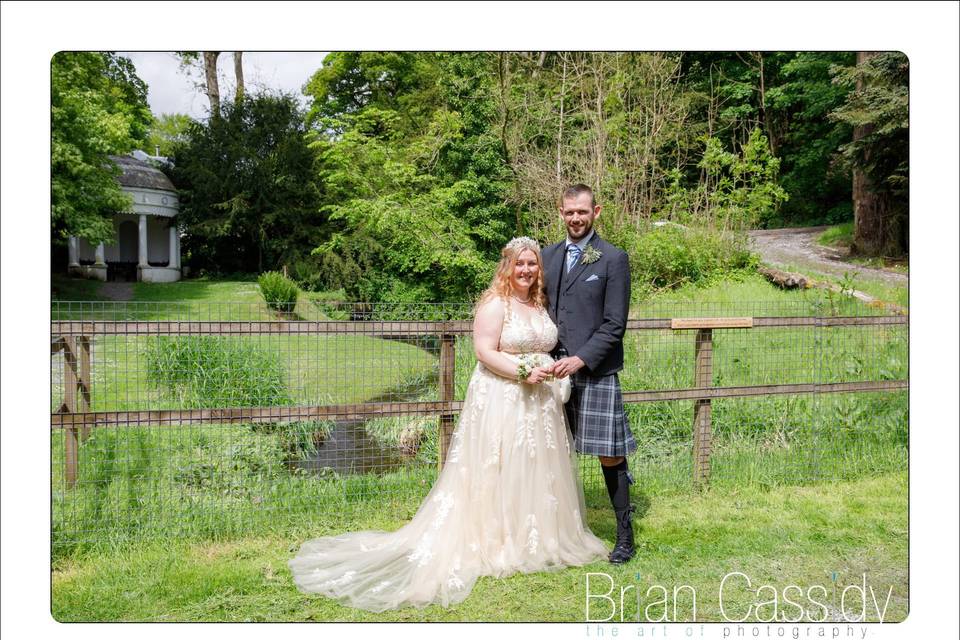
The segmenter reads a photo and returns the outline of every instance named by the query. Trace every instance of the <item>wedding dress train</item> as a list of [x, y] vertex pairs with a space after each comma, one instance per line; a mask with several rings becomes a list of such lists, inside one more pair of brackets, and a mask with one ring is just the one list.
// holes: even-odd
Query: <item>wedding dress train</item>
[[[346, 605], [376, 612], [403, 606], [449, 605], [465, 599], [479, 576], [503, 576], [578, 566], [607, 558], [607, 547], [585, 526], [583, 492], [557, 382], [532, 385], [499, 376], [478, 362], [471, 377], [458, 423], [453, 433], [448, 458], [435, 484], [410, 522], [395, 532], [363, 531], [308, 540], [289, 563], [295, 583], [302, 592], [323, 594]], [[545, 360], [556, 342], [557, 330], [544, 311], [536, 316], [543, 324], [522, 320], [507, 304], [499, 349], [506, 354], [537, 353]]]

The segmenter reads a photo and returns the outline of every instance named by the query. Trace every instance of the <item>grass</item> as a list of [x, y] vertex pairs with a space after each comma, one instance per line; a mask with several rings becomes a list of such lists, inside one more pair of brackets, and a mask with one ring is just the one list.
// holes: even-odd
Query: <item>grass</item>
[[834, 247], [840, 246], [845, 247], [849, 247], [852, 243], [854, 227], [854, 223], [852, 221], [832, 226], [827, 229], [817, 237], [817, 243], [823, 246]]
[[[78, 480], [75, 488], [65, 488], [62, 465], [54, 465], [52, 479], [55, 558], [166, 540], [211, 540], [281, 531], [296, 536], [321, 518], [329, 525], [350, 520], [358, 511], [370, 509], [403, 513], [426, 493], [434, 480], [436, 465], [405, 464], [382, 473], [340, 475], [336, 473], [313, 474], [287, 464], [297, 453], [291, 450], [299, 444], [274, 432], [265, 425], [203, 425], [167, 427], [96, 428], [80, 448]], [[50, 437], [54, 460], [62, 460], [63, 438], [58, 432]]]
[[[328, 469], [304, 473], [291, 463], [322, 424], [150, 426], [96, 430], [81, 448], [78, 488], [64, 490], [63, 433], [52, 433], [54, 537], [54, 615], [60, 620], [582, 620], [583, 581], [590, 568], [479, 582], [469, 600], [455, 608], [398, 611], [374, 617], [299, 594], [291, 584], [285, 563], [294, 544], [312, 536], [362, 528], [395, 529], [411, 518], [436, 477], [437, 419], [382, 417], [362, 427], [384, 452], [417, 445], [399, 463], [374, 473], [342, 475]], [[905, 392], [782, 396], [713, 401], [712, 489], [703, 495], [692, 492], [690, 453], [691, 402], [631, 403], [627, 408], [640, 448], [629, 460], [649, 509], [643, 523], [641, 559], [623, 570], [597, 565], [625, 585], [638, 570], [643, 584], [693, 584], [699, 593], [715, 595], [722, 574], [737, 569], [769, 584], [823, 584], [833, 570], [852, 577], [863, 571], [896, 585], [890, 612], [906, 612], [905, 495], [907, 396]], [[410, 344], [361, 336], [305, 335], [232, 337], [237, 353], [268, 354], [279, 366], [246, 366], [239, 386], [256, 388], [258, 376], [274, 371], [293, 404], [349, 403], [398, 394], [421, 400], [436, 400], [437, 354]], [[714, 330], [714, 384], [721, 385], [845, 381], [906, 378], [906, 328], [865, 328]], [[738, 273], [633, 301], [631, 317], [731, 315], [858, 315], [877, 313], [854, 299], [820, 290], [780, 291], [755, 274]], [[148, 353], [159, 354], [155, 336], [97, 336], [93, 349], [92, 403], [95, 410], [157, 409], [183, 406], [175, 383], [155, 383], [147, 375]], [[137, 298], [151, 302], [136, 318], [272, 319], [253, 282], [185, 282], [136, 288]], [[620, 374], [624, 390], [687, 388], [693, 380], [694, 332], [665, 330], [630, 332], [625, 341], [627, 368]], [[584, 461], [589, 524], [609, 542], [615, 531], [596, 461]], [[463, 399], [475, 362], [469, 336], [456, 342], [456, 399]], [[328, 293], [300, 297], [297, 315], [319, 319], [336, 312]], [[213, 385], [200, 395], [214, 396], [234, 383], [211, 373]], [[698, 619], [717, 619], [716, 602], [698, 604]], [[52, 405], [62, 399], [62, 386], [54, 381]], [[197, 364], [209, 362], [199, 348]]]
[[72, 300], [97, 301], [106, 300], [106, 298], [100, 295], [101, 282], [96, 280], [91, 280], [69, 277], [59, 274], [52, 274], [51, 283], [51, 297], [54, 302], [62, 300]]
[[[289, 423], [283, 428], [266, 425], [189, 425], [174, 427], [99, 428], [80, 448], [78, 487], [65, 489], [62, 463], [64, 440], [60, 432], [52, 433], [54, 524], [57, 556], [152, 539], [213, 539], [248, 534], [284, 531], [293, 536], [310, 517], [321, 517], [331, 525], [359, 511], [414, 509], [436, 479], [437, 419], [381, 418], [364, 426], [385, 451], [397, 451], [409, 426], [421, 429], [420, 449], [374, 473], [340, 475], [334, 472], [315, 474], [288, 465], [301, 454], [313, 431], [321, 430], [319, 423]], [[714, 401], [711, 485], [729, 491], [741, 486], [782, 487], [833, 479], [849, 479], [904, 470], [907, 464], [906, 392], [819, 397], [807, 395]], [[650, 495], [661, 496], [691, 492], [690, 427], [692, 412], [688, 402], [628, 404], [633, 430], [640, 448], [629, 460], [635, 475]], [[599, 468], [588, 458], [582, 473], [594, 507], [605, 505]]]
[[256, 343], [220, 336], [161, 336], [149, 341], [145, 356], [148, 378], [176, 398], [178, 404], [185, 408], [234, 406], [277, 406], [291, 404], [284, 373], [278, 354], [260, 349]]
[[907, 286], [888, 285], [877, 281], [859, 277], [856, 274], [857, 269], [852, 266], [845, 279], [827, 274], [812, 271], [808, 268], [792, 264], [786, 264], [779, 267], [785, 271], [802, 274], [813, 280], [820, 282], [827, 282], [841, 286], [850, 286], [854, 289], [866, 293], [880, 301], [895, 304], [906, 309], [909, 309], [909, 291]]
[[847, 259], [852, 263], [866, 267], [888, 271], [905, 275], [909, 274], [909, 265], [905, 258], [870, 257], [852, 256]]
[[[255, 278], [248, 280], [220, 280], [203, 277], [170, 283], [133, 282], [133, 299], [127, 304], [110, 301], [101, 294], [102, 282], [53, 275], [53, 319], [66, 320], [95, 316], [110, 320], [132, 319], [143, 320], [270, 320], [279, 317], [264, 301]], [[337, 292], [309, 292], [301, 291], [294, 312], [288, 316], [308, 320], [327, 320], [320, 304]]]
[[[286, 394], [295, 405], [355, 403], [386, 395], [416, 380], [429, 380], [436, 375], [437, 362], [435, 357], [414, 345], [359, 335], [299, 335], [267, 335], [225, 338], [231, 342], [278, 359]], [[106, 336], [100, 335], [93, 339], [91, 351], [92, 371], [91, 408], [95, 411], [164, 409], [182, 408], [184, 397], [181, 387], [173, 388], [157, 384], [150, 379], [147, 365], [151, 354], [157, 353], [157, 336]], [[219, 376], [220, 387], [208, 388], [202, 404], [212, 407], [219, 399], [236, 398], [235, 389], [225, 386], [228, 380], [243, 379], [249, 384], [277, 384], [266, 370], [235, 370], [232, 376]], [[63, 399], [63, 382], [58, 376], [51, 385], [51, 410], [55, 410]], [[205, 360], [201, 354], [196, 362], [201, 366], [214, 360]], [[55, 373], [61, 370], [59, 363], [55, 363]]]
[[[139, 518], [152, 522], [140, 535], [173, 537], [197, 531], [212, 537], [236, 530], [231, 508], [252, 524], [266, 512], [295, 518], [307, 503], [334, 514], [343, 503], [344, 476], [319, 494], [309, 478], [298, 478], [285, 467], [289, 457], [310, 452], [310, 438], [328, 436], [331, 425], [305, 421], [255, 429], [250, 425], [215, 425], [112, 430], [117, 440], [81, 447], [81, 465], [94, 467], [78, 491], [62, 494], [54, 512], [61, 541], [103, 537], [133, 540]], [[360, 336], [231, 336], [229, 348], [185, 350], [153, 381], [147, 373], [151, 353], [162, 363], [180, 350], [147, 336], [98, 336], [93, 344], [93, 410], [173, 409], [185, 406], [250, 405], [264, 383], [294, 405], [360, 402], [382, 396], [436, 401], [437, 355], [409, 344]], [[906, 392], [824, 397], [809, 395], [717, 400], [713, 404], [714, 441], [713, 482], [732, 486], [741, 483], [772, 486], [853, 477], [870, 468], [874, 473], [901, 469], [906, 460]], [[725, 386], [763, 384], [898, 379], [906, 378], [906, 330], [901, 327], [716, 330], [713, 343], [714, 384]], [[669, 291], [634, 304], [633, 317], [675, 317], [681, 315], [859, 315], [867, 311], [859, 301], [817, 290], [780, 291], [755, 274], [740, 274], [735, 278]], [[690, 402], [657, 402], [626, 405], [640, 448], [630, 463], [659, 492], [690, 490]], [[631, 331], [625, 340], [626, 364], [620, 378], [624, 390], [671, 389], [692, 386], [695, 336], [691, 331]], [[404, 472], [392, 478], [393, 494], [414, 495], [432, 482], [437, 456], [437, 419], [386, 416], [368, 422], [363, 428], [383, 452], [403, 452]], [[137, 463], [142, 437], [147, 439], [158, 495], [128, 500], [132, 486], [143, 479], [126, 471]], [[475, 364], [471, 338], [463, 337], [456, 341], [455, 397], [462, 400]], [[55, 487], [63, 487], [63, 437], [58, 431], [52, 440]], [[388, 480], [370, 473], [368, 480], [350, 480], [350, 491], [363, 491], [362, 483]], [[62, 397], [62, 385], [54, 384], [51, 404], [54, 409]], [[591, 468], [586, 483], [601, 486], [598, 470]], [[228, 501], [233, 492], [257, 503]], [[191, 519], [191, 508], [198, 512], [199, 525]], [[181, 379], [187, 369], [198, 374]]]
[[[819, 245], [836, 248], [848, 248], [853, 244], [854, 222], [849, 222], [833, 226], [824, 231], [816, 240]], [[905, 274], [909, 272], [909, 267], [905, 259], [892, 259], [884, 257], [873, 257], [851, 256], [846, 259], [853, 264], [876, 269], [880, 269]]]
[[[286, 563], [305, 538], [346, 530], [369, 529], [394, 530], [409, 520], [417, 501], [409, 500], [396, 510], [364, 509], [355, 519], [332, 526], [307, 513], [301, 535], [267, 535], [201, 542], [169, 540], [57, 560], [52, 577], [52, 614], [58, 621], [584, 621], [585, 580], [588, 573], [607, 573], [616, 585], [638, 587], [627, 596], [624, 620], [637, 620], [634, 594], [660, 584], [672, 593], [674, 586], [690, 585], [697, 591], [697, 621], [722, 621], [718, 595], [723, 576], [736, 570], [748, 575], [754, 587], [771, 584], [780, 594], [789, 585], [826, 587], [826, 595], [818, 598], [835, 615], [843, 586], [861, 583], [864, 572], [882, 604], [890, 587], [892, 591], [884, 622], [903, 621], [908, 610], [907, 538], [907, 484], [905, 471], [875, 477], [801, 487], [725, 487], [698, 494], [646, 495], [645, 509], [637, 525], [638, 556], [622, 568], [601, 563], [549, 573], [519, 574], [503, 579], [481, 578], [466, 601], [448, 608], [402, 609], [375, 614], [343, 607], [322, 597], [301, 594], [293, 584]], [[763, 601], [744, 588], [725, 588], [724, 608], [732, 618]], [[609, 507], [587, 509], [588, 526], [609, 544], [615, 535]], [[676, 617], [668, 610], [669, 620], [686, 621], [693, 615], [690, 598], [679, 597]], [[610, 614], [609, 603], [598, 601], [590, 616], [602, 619]], [[816, 621], [824, 612], [800, 598]], [[781, 601], [781, 613], [793, 617], [797, 610]], [[645, 497], [643, 483], [634, 488], [635, 501]], [[773, 610], [769, 605], [756, 613], [765, 620]], [[649, 613], [654, 620], [664, 612], [656, 604]], [[877, 614], [869, 605], [867, 620], [877, 621]]]

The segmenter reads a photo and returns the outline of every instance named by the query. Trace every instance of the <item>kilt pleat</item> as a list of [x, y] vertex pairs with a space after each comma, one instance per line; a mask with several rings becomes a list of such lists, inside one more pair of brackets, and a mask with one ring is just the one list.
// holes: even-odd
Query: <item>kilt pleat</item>
[[576, 450], [580, 453], [613, 457], [625, 456], [635, 451], [637, 446], [625, 412], [619, 380], [617, 374], [596, 377], [582, 372], [576, 372], [572, 377], [572, 388], [570, 398], [565, 407], [570, 427], [574, 435]]

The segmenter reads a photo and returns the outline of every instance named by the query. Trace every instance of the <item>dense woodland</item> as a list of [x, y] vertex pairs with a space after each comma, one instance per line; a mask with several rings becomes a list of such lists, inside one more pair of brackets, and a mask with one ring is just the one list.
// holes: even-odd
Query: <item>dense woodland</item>
[[144, 86], [129, 61], [112, 53], [57, 53], [52, 62], [52, 239], [56, 247], [74, 233], [95, 242], [109, 238], [108, 215], [124, 205], [105, 155], [158, 147], [174, 161], [169, 175], [181, 193], [184, 263], [201, 274], [257, 273], [284, 267], [304, 288], [341, 290], [351, 299], [397, 301], [465, 300], [487, 285], [499, 248], [512, 236], [526, 233], [546, 244], [563, 237], [556, 211], [558, 194], [569, 183], [593, 185], [603, 209], [598, 225], [601, 235], [630, 250], [637, 287], [669, 287], [706, 273], [752, 265], [742, 237], [745, 229], [855, 221], [854, 250], [864, 255], [904, 256], [908, 245], [908, 61], [897, 52], [623, 52], [331, 53], [303, 87], [309, 106], [305, 111], [291, 94], [245, 91], [239, 64], [234, 95], [221, 95], [215, 72], [218, 52], [182, 52], [180, 60], [206, 72], [202, 89], [210, 99], [209, 116], [197, 122], [181, 114], [150, 115]]

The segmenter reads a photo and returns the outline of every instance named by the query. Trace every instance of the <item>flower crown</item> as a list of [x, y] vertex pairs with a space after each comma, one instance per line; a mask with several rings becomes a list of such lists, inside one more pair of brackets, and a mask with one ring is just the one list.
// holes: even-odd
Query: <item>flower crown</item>
[[535, 251], [539, 251], [539, 244], [531, 238], [526, 236], [522, 236], [520, 237], [516, 237], [512, 239], [507, 243], [505, 248], [508, 250], [517, 249], [530, 249]]

